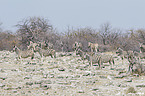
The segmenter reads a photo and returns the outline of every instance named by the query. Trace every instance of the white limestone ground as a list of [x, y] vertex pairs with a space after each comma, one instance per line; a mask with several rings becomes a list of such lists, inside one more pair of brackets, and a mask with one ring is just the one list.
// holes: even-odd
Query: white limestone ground
[[[122, 95], [131, 96], [144, 96], [145, 94], [145, 76], [138, 76], [140, 77], [134, 76], [119, 75], [118, 76], [119, 72], [124, 72], [128, 70], [128, 61], [124, 59], [124, 63], [122, 66], [122, 62], [119, 57], [115, 58], [115, 64], [113, 69], [109, 69], [112, 67], [107, 63], [103, 65], [106, 67], [102, 69], [98, 69], [98, 66], [89, 67], [88, 60], [87, 62], [86, 60], [84, 65], [83, 62], [80, 58], [79, 56], [75, 56], [74, 54], [71, 56], [58, 57], [60, 53], [57, 53], [57, 58], [53, 58], [49, 57], [43, 58], [43, 60], [41, 63], [39, 54], [35, 53], [35, 58], [32, 62], [30, 58], [22, 59], [22, 60], [21, 64], [20, 62], [16, 60], [17, 54], [6, 51], [0, 51], [0, 96], [10, 96], [8, 95], [15, 96], [61, 96], [124, 96]], [[130, 91], [131, 90], [129, 89], [133, 87], [134, 88]]]

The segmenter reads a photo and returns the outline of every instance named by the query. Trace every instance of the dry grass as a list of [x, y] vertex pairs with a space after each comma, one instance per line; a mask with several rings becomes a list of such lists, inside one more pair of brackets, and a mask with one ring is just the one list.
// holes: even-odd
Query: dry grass
[[[55, 96], [54, 95], [60, 96], [64, 95], [71, 96], [69, 95], [80, 96], [95, 96], [93, 95], [100, 96], [107, 96], [114, 95], [112, 96], [120, 95], [118, 96], [126, 95], [126, 90], [128, 90], [127, 94], [131, 94], [128, 92], [133, 92], [131, 93], [137, 95], [144, 94], [145, 92], [145, 87], [138, 87], [138, 85], [145, 84], [145, 76], [140, 76], [138, 77], [130, 75], [126, 77], [120, 78], [116, 78], [114, 77], [119, 76], [119, 72], [122, 71], [126, 72], [128, 69], [128, 62], [125, 58], [124, 63], [122, 66], [121, 58], [115, 58], [115, 63], [114, 68], [110, 69], [110, 67], [108, 63], [107, 62], [105, 68], [101, 69], [96, 68], [99, 66], [94, 66], [90, 67], [88, 62], [87, 59], [83, 65], [83, 61], [79, 57], [74, 55], [70, 56], [58, 57], [58, 52], [57, 54], [57, 58], [46, 57], [43, 62], [40, 62], [39, 57], [40, 57], [38, 53], [35, 54], [35, 58], [33, 62], [34, 63], [28, 62], [30, 58], [23, 59], [21, 66], [20, 63], [15, 59], [17, 54], [6, 51], [2, 52], [1, 50], [0, 55], [0, 95], [5, 96], [10, 96], [10, 95], [14, 96], [18, 95], [19, 96], [25, 96], [25, 95], [29, 96], [33, 96], [40, 95], [38, 96], [47, 95]], [[127, 89], [133, 86], [134, 90]], [[60, 70], [63, 69], [65, 70]]]

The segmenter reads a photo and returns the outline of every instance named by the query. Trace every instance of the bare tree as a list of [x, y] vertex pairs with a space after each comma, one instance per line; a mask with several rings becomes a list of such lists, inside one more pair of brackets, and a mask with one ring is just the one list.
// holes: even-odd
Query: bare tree
[[108, 41], [107, 41], [111, 33], [112, 27], [109, 23], [104, 23], [106, 24], [101, 25], [101, 28], [99, 30], [100, 35], [102, 39], [104, 45], [106, 45]]
[[72, 48], [72, 44], [73, 46], [74, 42], [77, 42], [75, 41], [82, 43], [83, 47], [82, 50], [85, 51], [89, 50], [87, 46], [88, 46], [88, 42], [91, 42], [96, 43], [97, 41], [97, 44], [99, 39], [98, 38], [98, 34], [95, 29], [89, 28], [91, 27], [80, 28], [76, 28], [76, 29], [72, 27], [73, 28], [69, 27], [68, 27], [67, 31], [63, 33], [61, 40], [63, 42], [64, 46], [64, 50], [67, 51], [65, 50], [70, 51], [74, 50]]
[[46, 19], [38, 17], [30, 17], [28, 18], [23, 20], [19, 22], [16, 26], [16, 27], [20, 28], [17, 30], [17, 34], [20, 38], [21, 43], [25, 45], [29, 43], [29, 41], [37, 42], [38, 41], [45, 41], [43, 40], [47, 37], [48, 33], [52, 32], [53, 28], [51, 24], [47, 23], [50, 22]]
[[145, 43], [145, 29], [138, 29], [140, 30], [136, 30], [136, 36], [138, 37], [138, 41], [144, 43]]
[[108, 37], [109, 43], [115, 50], [118, 46], [118, 42], [120, 35], [121, 37], [121, 32], [123, 32], [119, 29], [112, 29], [110, 35]]

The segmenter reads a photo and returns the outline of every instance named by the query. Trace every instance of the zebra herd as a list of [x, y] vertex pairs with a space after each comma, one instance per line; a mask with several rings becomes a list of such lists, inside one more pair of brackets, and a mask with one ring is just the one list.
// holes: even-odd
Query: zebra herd
[[[83, 47], [81, 43], [77, 42], [75, 42], [72, 46], [72, 47], [75, 51], [76, 55], [79, 55], [83, 61], [84, 64], [84, 60], [88, 60], [90, 66], [93, 66], [93, 64], [98, 63], [99, 67], [100, 68], [104, 68], [103, 63], [108, 63], [108, 61], [111, 66], [112, 64], [111, 69], [115, 63], [113, 55], [109, 54], [102, 53], [98, 52], [98, 46], [100, 46], [96, 43], [94, 43], [88, 42], [88, 48], [90, 48], [91, 52], [84, 52], [82, 49]], [[18, 56], [18, 59], [24, 58], [31, 57], [32, 60], [34, 57], [34, 53], [37, 52], [40, 54], [41, 58], [44, 56], [44, 57], [49, 56], [53, 57], [51, 58], [56, 58], [56, 52], [53, 48], [53, 44], [44, 42], [33, 43], [35, 42], [30, 41], [30, 45], [26, 47], [28, 48], [28, 49], [24, 51], [20, 50], [17, 46], [14, 46], [13, 51], [15, 51]], [[129, 63], [128, 72], [136, 72], [139, 74], [143, 73], [145, 71], [143, 65], [141, 63], [141, 59], [145, 58], [145, 45], [141, 44], [140, 45], [140, 53], [138, 52], [128, 51], [124, 51], [120, 48], [117, 49], [116, 54], [121, 57], [122, 61], [122, 65], [123, 63], [124, 58], [128, 58], [127, 59]], [[63, 52], [63, 47], [62, 50]]]
[[[92, 49], [91, 50], [91, 52], [84, 52], [81, 50], [81, 46], [79, 45], [82, 45], [78, 43], [78, 45], [75, 41], [75, 44], [73, 46], [75, 45], [76, 54], [82, 56], [80, 57], [84, 60], [83, 61], [86, 59], [90, 62], [89, 63], [91, 67], [94, 63], [98, 63], [99, 67], [100, 68], [104, 67], [103, 64], [104, 63], [110, 62], [109, 63], [111, 66], [112, 64], [111, 69], [113, 66], [115, 64], [113, 55], [109, 54], [102, 53], [98, 52], [98, 45], [99, 44], [95, 43], [88, 42], [88, 48]], [[124, 51], [123, 49], [119, 48], [117, 49], [116, 54], [121, 57], [122, 61], [122, 65], [123, 63], [124, 58], [126, 58], [128, 61], [129, 62], [128, 71], [127, 73], [131, 72], [132, 73], [136, 73], [140, 75], [145, 73], [145, 67], [143, 63], [142, 65], [141, 59], [145, 59], [145, 46], [144, 44], [140, 44], [140, 54], [139, 52], [128, 50], [130, 51]]]
[[43, 55], [44, 57], [49, 56], [53, 57], [51, 58], [56, 58], [56, 52], [53, 48], [53, 44], [44, 42], [34, 43], [31, 41], [30, 40], [30, 45], [26, 47], [28, 47], [28, 49], [24, 51], [20, 50], [17, 46], [14, 46], [13, 51], [17, 52], [15, 53], [18, 54], [18, 59], [31, 57], [32, 60], [34, 57], [34, 52], [38, 52], [40, 55], [42, 59]]

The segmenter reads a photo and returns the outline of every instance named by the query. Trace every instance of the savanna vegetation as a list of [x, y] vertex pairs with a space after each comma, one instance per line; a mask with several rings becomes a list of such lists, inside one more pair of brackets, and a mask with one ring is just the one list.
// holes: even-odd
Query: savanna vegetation
[[[45, 18], [37, 17], [29, 17], [19, 22], [14, 26], [17, 27], [16, 32], [11, 32], [11, 30], [3, 30], [0, 23], [0, 89], [0, 95], [7, 96], [11, 95], [18, 96], [23, 95], [30, 96], [53, 95], [60, 96], [64, 95], [69, 96], [70, 94], [76, 96], [80, 95], [85, 96], [96, 96], [100, 95], [107, 96], [113, 95], [114, 96], [135, 95], [139, 96], [145, 94], [145, 57], [145, 29], [134, 29], [122, 30], [118, 28], [114, 28], [110, 23], [105, 23], [99, 26], [101, 27], [96, 26], [96, 29], [89, 27], [81, 28], [77, 28], [69, 27], [63, 32], [61, 32], [51, 24], [49, 20]], [[93, 44], [97, 50], [96, 52], [87, 52], [94, 48]], [[142, 48], [143, 52], [139, 54], [140, 48]], [[144, 43], [144, 44], [140, 47], [140, 43]], [[8, 52], [12, 50], [16, 52]], [[75, 50], [75, 52], [70, 52]], [[51, 56], [51, 58], [46, 56]], [[110, 51], [112, 52], [105, 52]]]
[[12, 31], [7, 31], [3, 30], [0, 26], [0, 50], [12, 50], [12, 48], [15, 44], [16, 45], [22, 49], [23, 50], [24, 50], [28, 47], [25, 46], [29, 45], [29, 41], [38, 42], [45, 41], [54, 44], [54, 49], [57, 51], [61, 51], [61, 46], [60, 42], [62, 42], [63, 43], [64, 51], [68, 52], [73, 50], [72, 48], [72, 44], [76, 41], [81, 42], [83, 46], [83, 51], [90, 51], [87, 46], [88, 42], [97, 43], [99, 44], [99, 51], [111, 51], [115, 50], [119, 47], [120, 47], [124, 50], [130, 50], [139, 51], [139, 43], [145, 43], [145, 29], [135, 29], [137, 30], [131, 29], [125, 30], [121, 30], [118, 28], [113, 28], [110, 23], [105, 23], [101, 25], [98, 29], [94, 29], [90, 27], [82, 28], [77, 28], [69, 27], [63, 32], [59, 32], [56, 27], [55, 29], [53, 26], [46, 18], [36, 17], [29, 17], [19, 22], [16, 26], [14, 26], [18, 28], [16, 32], [14, 33], [10, 32]]

